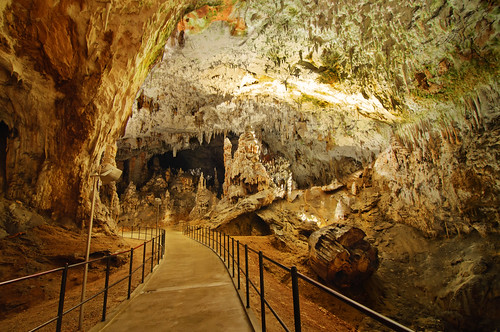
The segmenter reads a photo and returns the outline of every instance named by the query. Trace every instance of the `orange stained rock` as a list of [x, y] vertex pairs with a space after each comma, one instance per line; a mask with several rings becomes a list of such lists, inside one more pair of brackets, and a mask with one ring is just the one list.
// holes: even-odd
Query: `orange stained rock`
[[246, 29], [246, 23], [242, 17], [231, 17], [235, 8], [232, 0], [224, 0], [224, 4], [219, 6], [212, 6], [206, 5], [194, 11], [187, 14], [177, 25], [177, 30], [180, 31], [189, 30], [193, 32], [199, 32], [205, 27], [194, 24], [189, 24], [190, 21], [195, 20], [195, 21], [201, 18], [205, 18], [209, 23], [217, 21], [225, 21], [232, 26], [231, 34], [236, 35], [244, 33]]

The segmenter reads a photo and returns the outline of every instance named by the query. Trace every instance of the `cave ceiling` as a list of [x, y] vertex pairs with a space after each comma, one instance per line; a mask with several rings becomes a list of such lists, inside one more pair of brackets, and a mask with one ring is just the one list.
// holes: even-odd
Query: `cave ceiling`
[[[446, 125], [451, 122], [464, 122], [463, 105], [484, 86], [486, 90], [496, 87], [497, 68], [493, 32], [498, 22], [498, 9], [485, 2], [454, 2], [416, 1], [404, 4], [394, 1], [376, 2], [364, 1], [342, 2], [289, 0], [277, 2], [261, 1], [228, 1], [218, 6], [204, 6], [184, 16], [165, 46], [163, 57], [152, 70], [139, 92], [123, 137], [119, 142], [118, 159], [126, 159], [145, 151], [148, 156], [167, 151], [175, 152], [193, 147], [193, 137], [200, 144], [210, 141], [214, 135], [231, 132], [238, 135], [251, 127], [272, 152], [281, 154], [291, 161], [295, 179], [302, 185], [329, 182], [335, 175], [335, 162], [349, 160], [346, 164], [367, 164], [389, 145], [394, 133], [406, 133], [409, 127], [419, 123], [422, 119]], [[481, 76], [470, 73], [480, 71]]]

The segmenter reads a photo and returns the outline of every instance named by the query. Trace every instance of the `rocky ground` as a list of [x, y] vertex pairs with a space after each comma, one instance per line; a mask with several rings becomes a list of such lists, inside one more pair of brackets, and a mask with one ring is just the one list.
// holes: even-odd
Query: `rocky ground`
[[[36, 225], [24, 224], [21, 231], [0, 239], [0, 280], [4, 281], [60, 267], [67, 263], [73, 264], [85, 260], [86, 234], [71, 226], [63, 227], [49, 222], [43, 218], [39, 218]], [[49, 275], [19, 282], [11, 285], [2, 286], [0, 294], [0, 326], [7, 331], [27, 331], [56, 316], [60, 287], [61, 271]], [[91, 259], [102, 257], [111, 253], [126, 250], [133, 246], [140, 245], [143, 241], [126, 239], [95, 229], [91, 244]], [[80, 267], [68, 271], [65, 308], [68, 309], [80, 301], [83, 271]], [[104, 288], [105, 262], [99, 262], [90, 265], [88, 277], [87, 294], [95, 293]], [[85, 330], [100, 320], [102, 312], [102, 294], [85, 306]], [[121, 255], [112, 261], [110, 283], [114, 282], [128, 273], [128, 257]], [[109, 292], [108, 303], [109, 311], [126, 298], [127, 284], [123, 282]], [[78, 322], [78, 309], [64, 317], [62, 330], [76, 330]], [[133, 280], [133, 289], [139, 284], [140, 274], [136, 273]], [[134, 263], [137, 267], [142, 261], [142, 255], [136, 255]], [[52, 324], [41, 330], [52, 331], [56, 325]], [[19, 204], [19, 203], [2, 200], [2, 203]], [[29, 210], [24, 206], [23, 211], [28, 214]]]

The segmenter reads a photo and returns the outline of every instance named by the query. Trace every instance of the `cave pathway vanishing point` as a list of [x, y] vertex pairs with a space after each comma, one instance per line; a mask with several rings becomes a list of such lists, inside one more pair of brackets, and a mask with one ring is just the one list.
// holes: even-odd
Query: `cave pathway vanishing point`
[[168, 230], [166, 236], [166, 250], [164, 260], [139, 293], [129, 301], [120, 306], [117, 312], [112, 313], [107, 321], [97, 325], [90, 331], [245, 331], [254, 331], [231, 280], [222, 262], [211, 250], [176, 231]]

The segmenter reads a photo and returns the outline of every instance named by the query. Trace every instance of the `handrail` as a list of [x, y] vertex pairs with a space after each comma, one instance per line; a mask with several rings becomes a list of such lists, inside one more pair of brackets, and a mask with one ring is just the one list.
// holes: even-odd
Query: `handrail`
[[[294, 317], [294, 326], [296, 332], [301, 331], [300, 304], [298, 279], [301, 279], [322, 291], [337, 298], [353, 308], [370, 317], [376, 320], [387, 327], [397, 331], [412, 332], [413, 330], [369, 308], [330, 288], [298, 272], [295, 266], [290, 268], [264, 255], [261, 251], [257, 251], [245, 244], [245, 264], [244, 269], [240, 265], [240, 242], [236, 241], [237, 245], [238, 263], [237, 271], [238, 285], [237, 289], [240, 289], [240, 275], [245, 276], [246, 300], [246, 307], [250, 308], [249, 297], [249, 292], [250, 286], [256, 291], [260, 298], [261, 306], [261, 317], [262, 331], [266, 331], [266, 326], [265, 307], [267, 306], [273, 315], [274, 315], [286, 332], [290, 330], [265, 298], [264, 275], [263, 259], [264, 259], [274, 264], [280, 268], [291, 274]], [[231, 262], [232, 260], [232, 277], [235, 278], [234, 268], [235, 268], [234, 238], [210, 228], [206, 227], [186, 225], [183, 231], [185, 235], [206, 246], [219, 256], [230, 275]], [[248, 252], [252, 252], [259, 255], [259, 269], [260, 289], [250, 280], [248, 270]]]
[[334, 290], [321, 284], [314, 280], [300, 273], [297, 273], [300, 278], [312, 285], [322, 290], [339, 299], [370, 317], [382, 323], [386, 326], [395, 330], [410, 331], [411, 330], [397, 322], [367, 307]]
[[14, 279], [9, 280], [1, 282], [0, 281], [0, 286], [2, 286], [17, 282], [29, 279], [40, 276], [46, 275], [51, 273], [56, 272], [63, 270], [64, 270], [64, 267], [60, 267], [54, 269], [45, 271], [43, 272], [37, 273], [30, 275], [21, 277]]
[[[160, 263], [160, 259], [164, 258], [165, 250], [165, 243], [166, 235], [165, 230], [159, 229], [158, 235], [136, 246], [129, 249], [114, 253], [98, 258], [73, 264], [66, 264], [65, 267], [61, 267], [13, 279], [0, 282], [0, 287], [21, 281], [31, 279], [52, 273], [62, 271], [61, 286], [59, 296], [58, 315], [29, 331], [36, 331], [52, 323], [57, 322], [56, 331], [61, 331], [62, 327], [62, 322], [63, 316], [104, 293], [104, 297], [102, 315], [102, 321], [105, 321], [107, 300], [107, 292], [113, 287], [125, 280], [129, 278], [127, 298], [130, 299], [131, 289], [132, 275], [142, 268], [142, 277], [140, 283], [144, 283], [145, 264], [151, 260], [151, 272], [153, 272], [153, 266]], [[106, 270], [106, 286], [79, 303], [64, 311], [64, 303], [66, 296], [66, 283], [68, 270], [74, 268], [99, 261], [107, 259]], [[108, 283], [110, 272], [110, 266], [109, 262], [111, 257], [115, 257], [122, 254], [128, 254], [130, 251], [129, 273], [122, 278], [110, 284]], [[133, 252], [142, 247], [143, 247], [142, 264], [133, 269]], [[146, 258], [146, 247], [151, 241], [150, 257]]]

